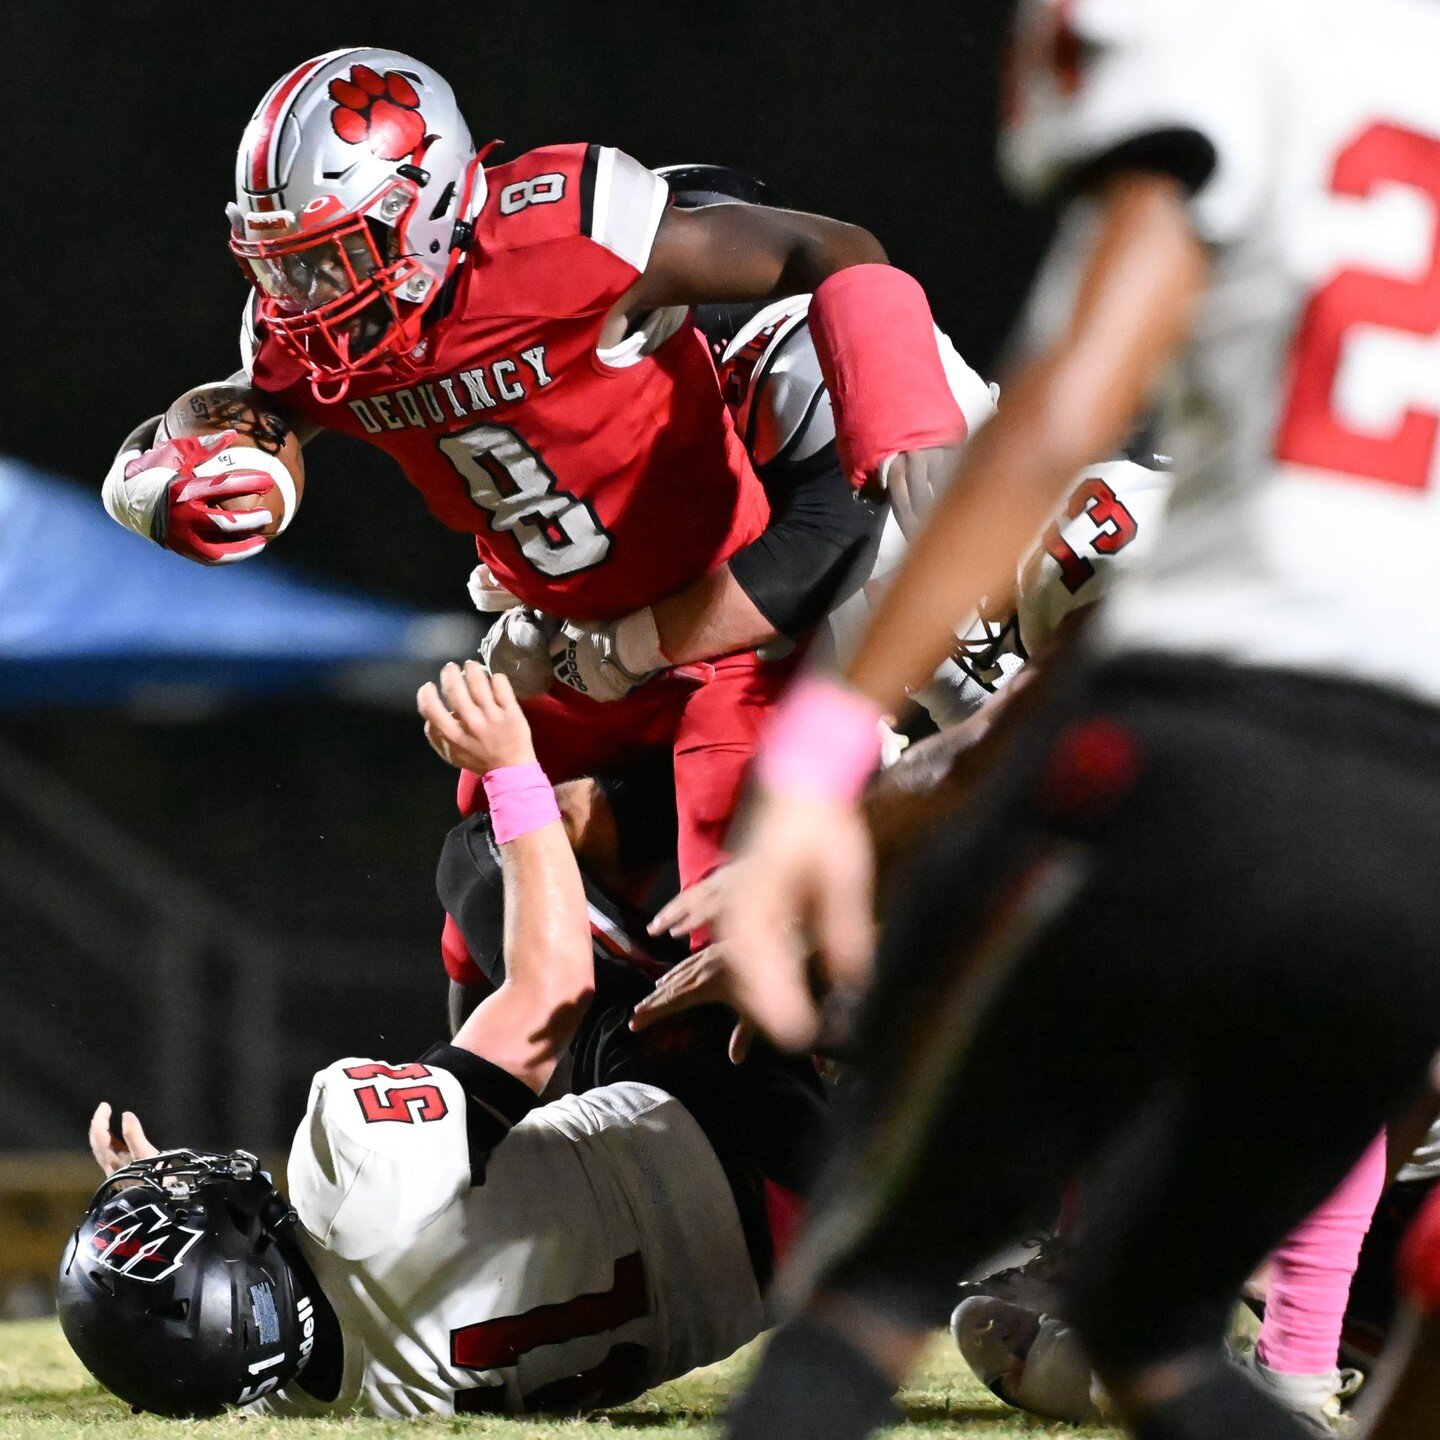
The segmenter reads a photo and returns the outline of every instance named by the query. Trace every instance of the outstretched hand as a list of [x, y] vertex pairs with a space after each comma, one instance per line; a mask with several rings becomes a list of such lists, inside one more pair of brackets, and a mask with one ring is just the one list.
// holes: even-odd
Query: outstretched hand
[[107, 1102], [102, 1102], [95, 1111], [90, 1122], [88, 1137], [92, 1154], [107, 1177], [134, 1161], [148, 1159], [159, 1153], [158, 1148], [148, 1139], [138, 1118], [134, 1113], [127, 1111], [122, 1114], [121, 1127], [123, 1142], [115, 1139], [111, 1131], [112, 1106]]
[[439, 685], [428, 681], [417, 693], [417, 709], [425, 721], [425, 735], [432, 748], [447, 763], [482, 775], [491, 770], [535, 761], [535, 753], [529, 727], [508, 678], [491, 675], [473, 659], [462, 666], [450, 662], [442, 669]]
[[[738, 1011], [741, 1002], [724, 947], [717, 944], [700, 951], [677, 964], [658, 981], [654, 990], [636, 1005], [629, 1027], [632, 1032], [639, 1032], [658, 1022], [698, 1007], [713, 1004], [723, 1004]], [[739, 1065], [745, 1060], [755, 1031], [742, 1013], [730, 1037], [728, 1052], [732, 1063]]]

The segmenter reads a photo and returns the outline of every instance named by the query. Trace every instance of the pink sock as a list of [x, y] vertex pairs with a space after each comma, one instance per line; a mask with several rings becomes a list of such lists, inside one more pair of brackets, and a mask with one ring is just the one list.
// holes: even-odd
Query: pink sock
[[1327, 1373], [1336, 1367], [1344, 1312], [1360, 1250], [1385, 1183], [1386, 1163], [1385, 1135], [1379, 1135], [1339, 1186], [1279, 1247], [1270, 1260], [1265, 1316], [1257, 1347], [1258, 1358], [1271, 1369], [1288, 1374], [1309, 1375]]

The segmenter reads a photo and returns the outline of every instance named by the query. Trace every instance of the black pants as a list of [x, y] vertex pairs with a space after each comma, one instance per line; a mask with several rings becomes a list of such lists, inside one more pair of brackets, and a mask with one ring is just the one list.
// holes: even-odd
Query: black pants
[[1081, 1197], [1070, 1310], [1102, 1372], [1113, 1374], [1219, 1342], [1230, 1302], [1258, 1261], [1334, 1187], [1379, 1127], [1419, 1095], [1440, 1040], [1440, 713], [1365, 688], [1159, 658], [1063, 675], [974, 806], [924, 842], [892, 908], [858, 1042], [865, 1076], [825, 1198], [791, 1274], [797, 1287], [823, 1283], [907, 1324], [943, 1322], [958, 1278], [1057, 1201], [1062, 1185], [1078, 1175]]

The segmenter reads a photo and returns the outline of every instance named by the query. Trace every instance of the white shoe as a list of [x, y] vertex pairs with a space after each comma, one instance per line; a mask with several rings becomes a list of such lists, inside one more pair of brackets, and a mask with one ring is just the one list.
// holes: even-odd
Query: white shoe
[[1293, 1374], [1274, 1370], [1259, 1359], [1254, 1349], [1239, 1357], [1239, 1363], [1266, 1392], [1322, 1435], [1334, 1435], [1344, 1418], [1343, 1403], [1359, 1389], [1364, 1380], [1359, 1371], [1335, 1369], [1317, 1374]]
[[1060, 1319], [993, 1296], [977, 1295], [962, 1301], [951, 1316], [951, 1332], [963, 1358], [983, 1384], [1007, 1404], [1045, 1418], [1078, 1424], [1099, 1423], [1104, 1416], [1092, 1389], [1092, 1371], [1074, 1329]]

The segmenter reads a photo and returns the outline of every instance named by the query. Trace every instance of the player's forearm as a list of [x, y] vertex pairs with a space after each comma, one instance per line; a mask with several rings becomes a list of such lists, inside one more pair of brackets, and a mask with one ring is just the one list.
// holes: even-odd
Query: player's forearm
[[500, 845], [505, 897], [504, 951], [507, 977], [512, 982], [561, 999], [571, 995], [587, 995], [594, 984], [587, 905], [581, 876], [562, 821], [558, 818]]
[[503, 1068], [539, 1093], [567, 1047], [588, 1006], [594, 983], [588, 916], [582, 881], [561, 820], [557, 818], [500, 845], [505, 893], [505, 984], [480, 1004], [457, 1033], [453, 1043]]
[[819, 458], [785, 467], [786, 473], [771, 484], [772, 517], [764, 533], [731, 557], [729, 563], [652, 607], [662, 653], [670, 664], [683, 664], [769, 644], [780, 638], [797, 640], [859, 584], [870, 567], [884, 517], [880, 509], [858, 498], [834, 463]]
[[886, 252], [877, 239], [863, 228], [819, 216], [803, 215], [796, 218], [807, 223], [797, 227], [780, 275], [772, 287], [771, 298], [782, 298], [789, 295], [810, 293], [831, 275], [855, 265], [887, 263]]
[[666, 659], [673, 665], [688, 664], [768, 644], [778, 639], [778, 632], [736, 581], [728, 566], [724, 566], [652, 606], [660, 647]]
[[725, 204], [694, 211], [669, 210], [662, 219], [647, 269], [616, 309], [631, 316], [662, 306], [770, 299], [808, 292], [830, 275], [855, 265], [886, 262], [885, 251], [867, 230], [825, 217], [739, 204]]
[[998, 414], [963, 450], [956, 476], [883, 598], [846, 672], [855, 687], [887, 711], [929, 676], [951, 646], [954, 626], [986, 597], [997, 602], [1013, 599], [1017, 565], [1077, 469], [1119, 444], [1187, 330], [1193, 301], [1205, 279], [1206, 255], [1191, 229], [1179, 188], [1169, 181], [1137, 176], [1117, 178], [1107, 194], [1100, 239], [1086, 273], [1067, 334], [1010, 385]]

